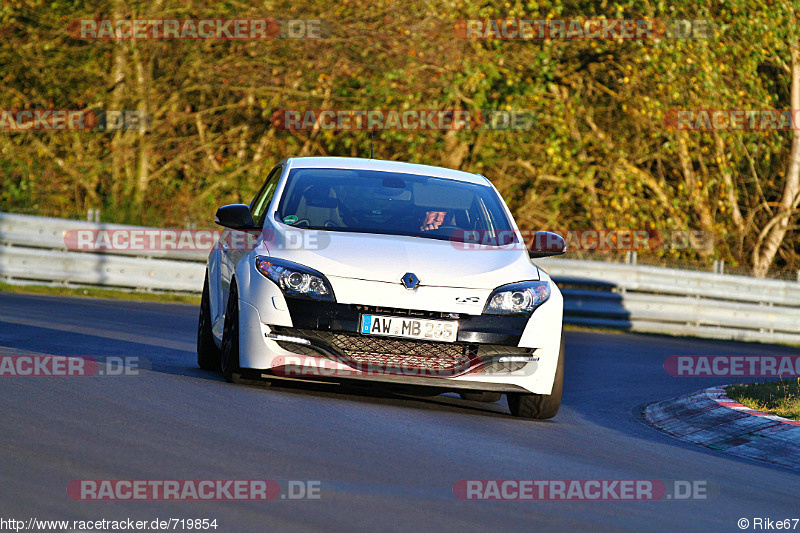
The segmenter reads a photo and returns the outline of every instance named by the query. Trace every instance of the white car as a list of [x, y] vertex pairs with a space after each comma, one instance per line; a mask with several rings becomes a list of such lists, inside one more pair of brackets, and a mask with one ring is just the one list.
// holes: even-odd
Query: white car
[[203, 369], [221, 370], [232, 383], [244, 378], [285, 379], [317, 382], [363, 380], [389, 388], [441, 393], [453, 390], [469, 400], [498, 401], [505, 392], [511, 414], [531, 418], [552, 418], [561, 403], [564, 367], [562, 327], [563, 298], [550, 277], [532, 263], [531, 258], [565, 253], [565, 241], [555, 234], [537, 231], [533, 246], [527, 248], [503, 199], [488, 179], [480, 175], [431, 166], [356, 158], [306, 157], [284, 159], [272, 170], [252, 203], [222, 206], [214, 221], [226, 228], [209, 257], [198, 328], [198, 363]]

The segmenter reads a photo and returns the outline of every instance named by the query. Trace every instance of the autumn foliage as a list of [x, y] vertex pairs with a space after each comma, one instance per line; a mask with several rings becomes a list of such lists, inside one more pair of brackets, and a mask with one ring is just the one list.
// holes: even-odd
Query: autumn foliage
[[[795, 129], [686, 131], [668, 127], [669, 114], [681, 109], [784, 110], [800, 108], [800, 58], [797, 41], [799, 19], [789, 0], [674, 1], [665, 3], [556, 1], [450, 2], [340, 0], [336, 2], [213, 2], [166, 0], [128, 2], [8, 0], [0, 8], [0, 109], [134, 110], [152, 118], [147, 127], [101, 131], [0, 131], [0, 210], [68, 217], [84, 217], [87, 209], [100, 208], [103, 220], [161, 226], [209, 225], [218, 204], [249, 201], [273, 165], [283, 157], [311, 155], [369, 156], [370, 136], [366, 131], [276, 129], [271, 119], [277, 111], [289, 109], [526, 111], [536, 118], [527, 130], [384, 130], [375, 133], [375, 157], [439, 165], [485, 174], [500, 189], [522, 228], [697, 230], [714, 235], [713, 250], [660, 252], [663, 256], [709, 263], [717, 258], [750, 268], [757, 274], [800, 270], [798, 207], [800, 200], [800, 143]], [[323, 39], [286, 38], [245, 40], [197, 39], [79, 39], [74, 32], [75, 19], [205, 18], [322, 20]], [[503, 19], [700, 19], [710, 23], [708, 38], [612, 39], [462, 39], [466, 20]]]

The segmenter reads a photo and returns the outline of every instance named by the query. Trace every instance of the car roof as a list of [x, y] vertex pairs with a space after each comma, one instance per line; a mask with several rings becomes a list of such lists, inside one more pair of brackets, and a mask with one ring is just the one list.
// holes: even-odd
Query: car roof
[[286, 159], [289, 168], [329, 168], [338, 169], [369, 170], [421, 175], [449, 179], [483, 185], [490, 185], [489, 180], [481, 175], [441, 167], [393, 161], [346, 157], [295, 157]]

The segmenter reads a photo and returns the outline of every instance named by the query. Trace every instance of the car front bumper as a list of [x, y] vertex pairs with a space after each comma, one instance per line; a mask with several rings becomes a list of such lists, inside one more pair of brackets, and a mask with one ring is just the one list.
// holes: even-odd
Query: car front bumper
[[[276, 285], [254, 271], [239, 272], [240, 367], [259, 372], [263, 375], [306, 380], [368, 380], [390, 384], [423, 386], [451, 390], [478, 390], [550, 394], [560, 349], [563, 306], [562, 294], [553, 283], [550, 298], [529, 317], [484, 315], [474, 312], [483, 306], [490, 291], [485, 291], [480, 304], [462, 311], [462, 307], [437, 307], [425, 301], [410, 309], [377, 305], [381, 302], [397, 302], [387, 292], [396, 291], [397, 287], [386, 287], [387, 283], [358, 280], [359, 294], [338, 290], [343, 284], [331, 279], [338, 303], [289, 298], [285, 298]], [[453, 343], [360, 335], [359, 330], [361, 314], [373, 314], [459, 321], [458, 337]], [[451, 301], [452, 288], [426, 287], [427, 295], [436, 296], [437, 289], [448, 296], [439, 300]], [[404, 305], [408, 305], [411, 292], [400, 287]], [[353, 280], [346, 280], [353, 287]]]

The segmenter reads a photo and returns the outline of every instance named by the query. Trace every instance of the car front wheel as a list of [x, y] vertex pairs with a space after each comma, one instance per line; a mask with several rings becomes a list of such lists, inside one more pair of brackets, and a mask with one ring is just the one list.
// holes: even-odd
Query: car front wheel
[[226, 380], [231, 383], [238, 383], [241, 378], [241, 371], [239, 365], [239, 317], [238, 292], [235, 280], [232, 280], [224, 322], [223, 332], [221, 364], [223, 374]]
[[551, 393], [550, 395], [537, 394], [507, 393], [507, 400], [510, 412], [515, 416], [533, 419], [548, 419], [554, 417], [557, 413], [560, 406], [563, 388], [564, 370], [564, 360], [565, 354], [564, 341], [562, 336], [555, 377]]
[[206, 273], [202, 295], [198, 325], [197, 336], [197, 360], [199, 367], [206, 370], [220, 371], [221, 350], [216, 346], [212, 333], [212, 325], [210, 311], [208, 274]]

